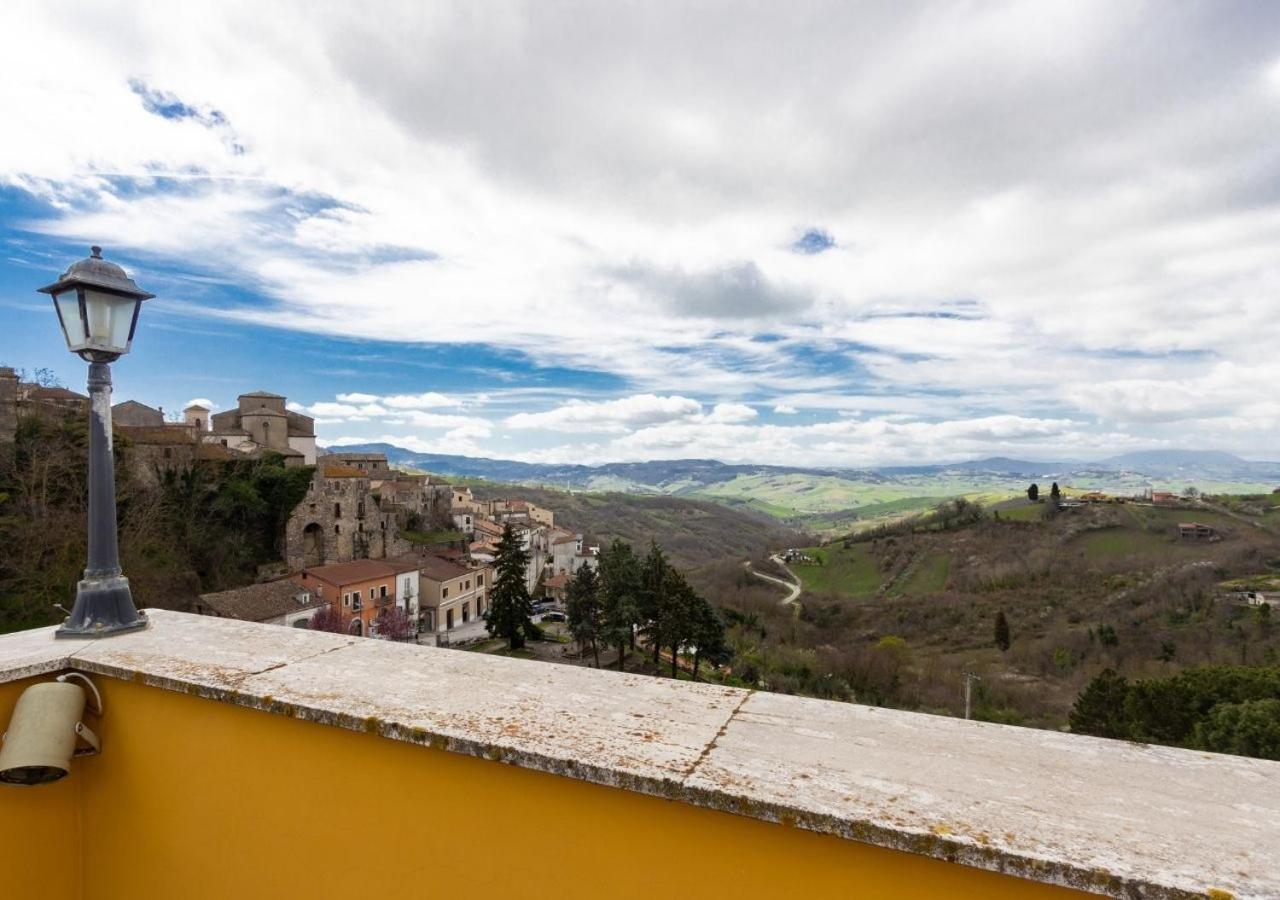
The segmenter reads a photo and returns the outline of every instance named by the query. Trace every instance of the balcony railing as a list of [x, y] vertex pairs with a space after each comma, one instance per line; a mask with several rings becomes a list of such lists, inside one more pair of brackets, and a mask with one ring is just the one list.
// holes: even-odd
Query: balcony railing
[[[105, 715], [88, 723], [102, 738], [101, 755], [74, 760], [68, 780], [29, 789], [0, 785], [0, 851], [5, 897], [98, 900], [120, 897], [420, 896], [424, 870], [395, 865], [315, 864], [315, 856], [281, 851], [314, 846], [315, 834], [416, 833], [428, 808], [434, 829], [471, 838], [450, 842], [447, 864], [428, 867], [433, 888], [476, 896], [594, 897], [635, 865], [637, 847], [663, 862], [663, 872], [686, 896], [805, 897], [1068, 897], [1084, 892], [1127, 898], [1280, 897], [1280, 764], [590, 669], [525, 661], [153, 610], [148, 630], [98, 641], [58, 641], [49, 628], [0, 637], [0, 729], [25, 685], [71, 668], [93, 676], [104, 696]], [[554, 880], [492, 864], [492, 846], [521, 846], [533, 830], [564, 847], [592, 848], [573, 857], [574, 878]], [[359, 790], [338, 774], [360, 758]], [[624, 878], [622, 895], [640, 895]]]

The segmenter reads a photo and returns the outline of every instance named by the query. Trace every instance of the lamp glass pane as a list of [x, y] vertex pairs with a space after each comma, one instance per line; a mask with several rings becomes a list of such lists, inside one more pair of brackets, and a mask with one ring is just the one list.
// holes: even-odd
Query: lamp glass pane
[[74, 348], [83, 344], [86, 338], [79, 310], [78, 291], [73, 288], [56, 295], [54, 299], [63, 327], [65, 337], [70, 348]]
[[122, 353], [128, 350], [129, 334], [136, 299], [109, 294], [85, 288], [86, 308], [89, 330], [89, 343], [92, 348]]

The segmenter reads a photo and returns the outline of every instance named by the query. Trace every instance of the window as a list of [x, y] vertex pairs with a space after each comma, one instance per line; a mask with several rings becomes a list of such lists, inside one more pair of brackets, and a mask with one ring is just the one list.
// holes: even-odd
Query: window
[[470, 620], [470, 604], [465, 602], [462, 606], [462, 620], [464, 624]]
[[446, 611], [446, 629], [452, 629], [454, 616], [454, 611], [451, 609]]
[[358, 522], [358, 532], [363, 533], [363, 522]]
[[340, 530], [340, 526], [335, 524], [334, 529], [335, 536], [341, 533]]
[[449, 588], [445, 586], [442, 590], [442, 599], [447, 599], [449, 595]]
[[344, 607], [350, 607], [351, 603], [351, 594], [346, 592], [343, 596]]
[[478, 588], [484, 585], [484, 578], [483, 574], [479, 574], [481, 575], [477, 575], [476, 583]]
[[464, 590], [470, 590], [471, 584], [471, 583], [470, 579], [467, 579], [464, 583]]
[[369, 598], [371, 601], [375, 599], [377, 595], [376, 588], [372, 587], [369, 590]]
[[314, 503], [310, 503], [309, 506], [309, 511], [313, 514], [316, 510], [316, 504]]
[[334, 503], [334, 518], [341, 518], [342, 515], [340, 503]]
[[381, 585], [379, 588], [379, 596], [384, 599], [387, 595], [388, 591], [387, 585]]

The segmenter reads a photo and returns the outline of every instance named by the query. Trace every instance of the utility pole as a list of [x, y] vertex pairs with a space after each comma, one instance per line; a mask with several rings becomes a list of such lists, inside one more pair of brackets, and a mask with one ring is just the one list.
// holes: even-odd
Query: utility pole
[[964, 680], [965, 709], [964, 718], [968, 721], [971, 717], [971, 693], [972, 683], [982, 679], [974, 673], [966, 670], [963, 674]]

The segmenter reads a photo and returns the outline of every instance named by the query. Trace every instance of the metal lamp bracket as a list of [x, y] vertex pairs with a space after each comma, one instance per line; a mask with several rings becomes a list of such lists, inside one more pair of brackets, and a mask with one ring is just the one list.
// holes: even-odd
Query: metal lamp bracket
[[[78, 739], [82, 742], [84, 746], [77, 746], [74, 752], [75, 757], [94, 755], [100, 752], [100, 740], [90, 728], [82, 722], [77, 722], [74, 729]], [[103, 704], [100, 692], [90, 678], [82, 673], [76, 672], [71, 672], [55, 678], [57, 682], [67, 683], [72, 679], [82, 681], [88, 688], [93, 700], [90, 711], [101, 718], [103, 711]]]

